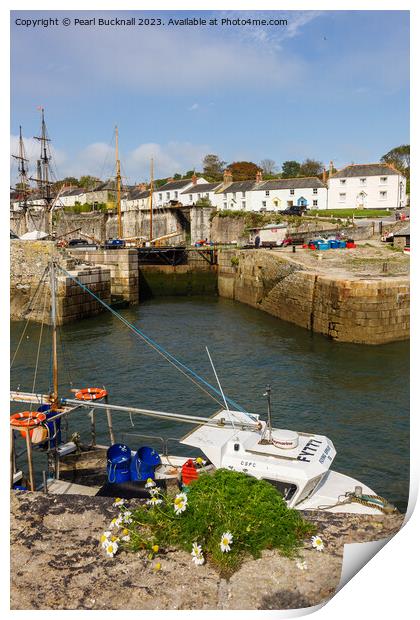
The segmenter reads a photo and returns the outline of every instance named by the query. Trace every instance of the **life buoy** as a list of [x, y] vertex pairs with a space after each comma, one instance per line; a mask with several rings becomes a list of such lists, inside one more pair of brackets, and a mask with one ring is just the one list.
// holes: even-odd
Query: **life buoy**
[[76, 399], [85, 401], [96, 400], [102, 399], [108, 395], [108, 393], [106, 389], [93, 387], [91, 388], [85, 388], [80, 390], [76, 392], [75, 397]]
[[[16, 413], [10, 416], [10, 424], [14, 427], [27, 428], [32, 439], [35, 428], [36, 427], [46, 420], [46, 414], [42, 412], [34, 412], [27, 411]], [[23, 438], [27, 437], [26, 436], [26, 430], [21, 430], [20, 433]]]

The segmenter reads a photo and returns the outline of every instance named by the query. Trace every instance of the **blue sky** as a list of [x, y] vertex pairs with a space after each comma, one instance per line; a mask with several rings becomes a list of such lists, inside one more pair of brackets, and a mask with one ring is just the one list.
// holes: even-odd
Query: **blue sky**
[[[44, 105], [58, 176], [87, 173], [105, 177], [113, 172], [112, 132], [116, 123], [119, 127], [123, 174], [130, 183], [148, 178], [149, 158], [154, 155], [157, 178], [197, 167], [206, 153], [217, 153], [224, 161], [273, 159], [280, 165], [284, 160], [311, 157], [340, 166], [353, 162], [373, 162], [394, 146], [409, 142], [409, 13], [405, 11], [348, 11], [186, 12], [144, 12], [16, 11], [12, 13], [12, 96], [11, 143], [14, 150], [18, 126], [22, 124], [29, 154], [35, 158], [38, 146], [29, 139], [38, 133], [39, 117], [37, 106]], [[15, 18], [66, 17], [137, 17], [154, 15], [168, 21], [169, 17], [274, 17], [288, 19], [288, 27], [119, 27], [84, 27], [27, 28], [14, 26]]]

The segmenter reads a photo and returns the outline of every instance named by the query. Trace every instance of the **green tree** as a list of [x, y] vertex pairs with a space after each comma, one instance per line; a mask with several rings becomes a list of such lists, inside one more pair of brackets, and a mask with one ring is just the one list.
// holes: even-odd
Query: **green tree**
[[223, 176], [223, 172], [226, 162], [222, 161], [218, 155], [212, 154], [208, 154], [203, 158], [202, 163], [203, 169], [203, 173], [205, 177], [211, 180], [221, 180]]
[[299, 176], [300, 174], [301, 167], [300, 163], [294, 160], [289, 160], [282, 163], [282, 177], [285, 178], [294, 178]]
[[402, 145], [392, 149], [387, 153], [381, 157], [381, 162], [386, 163], [392, 165], [403, 174], [408, 177], [410, 172], [410, 145]]
[[62, 186], [66, 185], [67, 186], [73, 186], [78, 187], [79, 185], [79, 181], [77, 178], [73, 177], [69, 176], [71, 177], [65, 177], [65, 178], [54, 183], [53, 188], [55, 190], [59, 190]]
[[257, 172], [261, 171], [259, 167], [255, 163], [251, 162], [243, 161], [230, 163], [228, 167], [232, 174], [233, 181], [251, 180], [249, 179], [255, 180]]
[[324, 167], [321, 161], [308, 158], [300, 165], [300, 176], [307, 177], [313, 177], [321, 175]]
[[101, 181], [99, 178], [88, 175], [85, 175], [80, 177], [78, 184], [79, 186], [89, 190], [94, 189]]

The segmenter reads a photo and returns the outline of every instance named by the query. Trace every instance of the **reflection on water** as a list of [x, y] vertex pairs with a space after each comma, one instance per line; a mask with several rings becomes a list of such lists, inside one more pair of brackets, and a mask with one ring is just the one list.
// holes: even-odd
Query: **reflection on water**
[[[250, 411], [266, 415], [266, 403], [263, 396], [265, 385], [270, 382], [273, 392], [273, 415], [276, 426], [328, 435], [338, 449], [334, 469], [360, 479], [377, 492], [403, 507], [408, 497], [409, 465], [409, 346], [406, 341], [376, 347], [336, 343], [241, 304], [222, 299], [194, 298], [159, 298], [120, 312], [130, 321], [209, 381], [215, 383], [205, 349], [208, 345], [225, 393]], [[71, 387], [106, 385], [113, 403], [201, 415], [211, 415], [219, 406], [134, 335], [112, 315], [104, 314], [60, 328], [60, 394], [69, 397]], [[12, 370], [12, 389], [32, 390], [35, 362], [40, 329], [38, 325], [30, 325]], [[119, 433], [132, 430], [158, 435], [182, 436], [190, 427], [184, 424], [136, 417], [134, 430], [127, 415], [115, 416], [114, 426]], [[46, 328], [37, 373], [36, 390], [48, 390], [51, 372], [50, 338]], [[11, 333], [12, 353], [23, 329], [23, 323], [13, 323]], [[77, 413], [77, 426], [86, 431], [89, 427], [86, 413]], [[106, 441], [105, 427], [98, 428], [98, 441]]]

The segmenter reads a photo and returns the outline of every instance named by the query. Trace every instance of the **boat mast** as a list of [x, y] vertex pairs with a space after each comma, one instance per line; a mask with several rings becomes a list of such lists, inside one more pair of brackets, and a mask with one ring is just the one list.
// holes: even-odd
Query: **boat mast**
[[116, 152], [115, 150], [116, 158], [116, 178], [117, 200], [118, 227], [118, 238], [122, 239], [123, 235], [122, 231], [121, 208], [121, 181], [120, 164], [118, 148], [118, 128], [116, 125], [115, 130], [115, 138]]
[[57, 350], [57, 330], [56, 307], [56, 276], [54, 259], [52, 259], [50, 265], [50, 276], [51, 298], [51, 312], [52, 334], [52, 360], [53, 382], [53, 387], [51, 403], [51, 410], [56, 412], [58, 405], [58, 373]]
[[150, 171], [150, 195], [149, 199], [150, 215], [149, 219], [150, 221], [149, 238], [151, 243], [153, 237], [153, 195], [154, 177], [153, 179], [154, 173], [153, 158], [151, 158]]
[[267, 397], [268, 411], [268, 419], [267, 423], [268, 429], [268, 442], [272, 444], [272, 417], [271, 396], [271, 387], [272, 386], [268, 385], [266, 387], [266, 391], [265, 396]]
[[48, 233], [51, 238], [53, 232], [52, 209], [53, 211], [54, 201], [51, 190], [52, 182], [50, 179], [50, 163], [51, 157], [48, 151], [48, 144], [49, 140], [44, 115], [44, 108], [41, 106], [41, 135], [33, 137], [40, 142], [41, 149], [40, 158], [37, 164], [38, 178], [34, 179], [38, 184], [40, 188], [45, 207], [46, 214], [48, 219]]
[[14, 158], [18, 160], [19, 181], [15, 189], [18, 193], [19, 199], [19, 206], [23, 211], [25, 220], [26, 232], [28, 231], [27, 213], [28, 209], [27, 200], [29, 192], [28, 167], [28, 160], [26, 156], [22, 134], [22, 127], [19, 125], [19, 146], [18, 155], [13, 155]]

